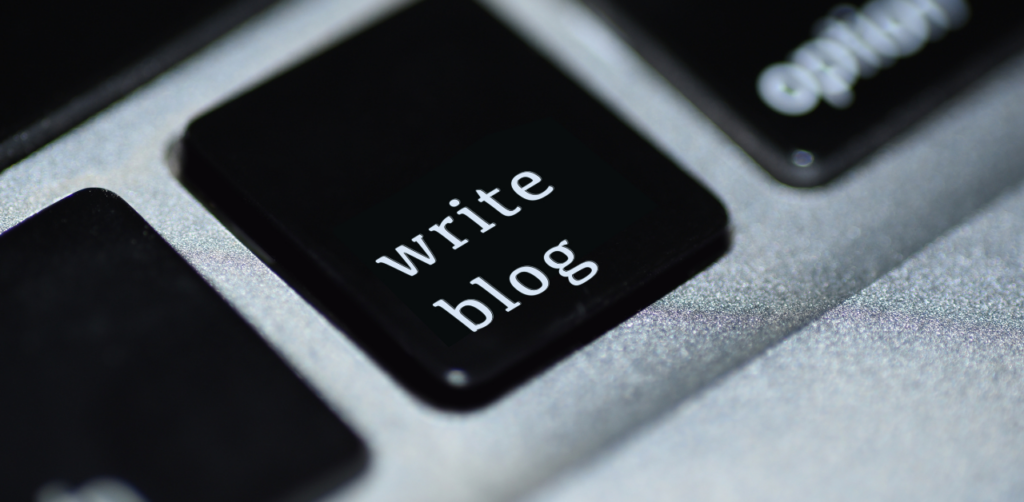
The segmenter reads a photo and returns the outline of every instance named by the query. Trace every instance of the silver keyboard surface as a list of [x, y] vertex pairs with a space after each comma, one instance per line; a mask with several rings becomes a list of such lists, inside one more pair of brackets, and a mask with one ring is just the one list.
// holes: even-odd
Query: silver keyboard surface
[[0, 232], [82, 187], [106, 187], [124, 198], [253, 325], [367, 443], [371, 464], [358, 478], [327, 499], [340, 501], [619, 500], [908, 500], [1019, 500], [1024, 492], [1022, 314], [1024, 195], [1017, 186], [1024, 174], [1024, 54], [1011, 58], [831, 184], [815, 189], [794, 189], [776, 182], [620, 39], [599, 17], [574, 0], [488, 0], [483, 4], [722, 200], [733, 222], [731, 249], [715, 264], [665, 297], [489, 406], [470, 412], [443, 411], [419, 401], [266, 267], [174, 178], [177, 141], [192, 119], [388, 15], [405, 2], [302, 0], [279, 3], [0, 175]]
[[1017, 188], [905, 261], [900, 266], [746, 366], [677, 407], [635, 436], [542, 490], [529, 500], [677, 500], [682, 495], [697, 500], [1019, 500], [1023, 492], [1024, 437], [1021, 433], [1024, 324], [1024, 190]]

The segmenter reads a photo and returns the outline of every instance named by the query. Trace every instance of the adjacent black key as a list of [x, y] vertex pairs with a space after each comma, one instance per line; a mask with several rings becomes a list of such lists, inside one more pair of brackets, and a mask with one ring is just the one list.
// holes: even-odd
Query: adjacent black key
[[0, 236], [0, 427], [3, 437], [0, 459], [0, 500], [15, 502], [85, 500], [135, 502], [309, 500], [354, 474], [364, 462], [361, 443], [203, 279], [120, 198], [102, 189], [87, 189], [63, 199]]
[[86, 2], [63, 0], [17, 0], [4, 3], [0, 10], [0, 46], [2, 50], [3, 76], [0, 80], [0, 168], [8, 166], [172, 65], [228, 29], [269, 4], [273, 0], [150, 0], [143, 2], [124, 0], [97, 0]]
[[485, 401], [572, 345], [602, 332], [679, 284], [698, 259], [694, 257], [723, 235], [727, 216], [718, 201], [473, 2], [427, 0], [194, 122], [187, 131], [183, 178], [268, 253], [282, 273], [407, 384], [444, 406], [471, 406]]
[[850, 5], [836, 0], [679, 2], [670, 0], [587, 0], [621, 29], [643, 55], [781, 182], [804, 187], [828, 181], [930, 110], [970, 80], [1024, 44], [1024, 4], [1011, 0], [874, 0]]

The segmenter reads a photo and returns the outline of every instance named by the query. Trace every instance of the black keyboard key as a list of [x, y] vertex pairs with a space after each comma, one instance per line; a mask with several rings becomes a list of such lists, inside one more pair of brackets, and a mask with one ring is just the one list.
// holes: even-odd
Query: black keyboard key
[[0, 9], [0, 45], [3, 49], [3, 76], [0, 83], [0, 168], [10, 165], [172, 65], [228, 29], [269, 4], [272, 0], [153, 0], [142, 2], [123, 0], [100, 0], [85, 2], [62, 0], [7, 1]]
[[427, 0], [196, 121], [186, 132], [183, 179], [216, 206], [274, 260], [283, 274], [406, 383], [440, 404], [455, 406], [477, 405], [528, 375], [530, 368], [567, 350], [565, 346], [598, 334], [685, 280], [669, 272], [693, 266], [696, 254], [725, 232], [726, 212], [712, 196], [471, 1]]
[[621, 29], [639, 51], [776, 178], [791, 185], [808, 186], [828, 181], [917, 119], [989, 67], [1024, 45], [1024, 4], [1010, 0], [875, 0], [850, 4], [834, 0], [677, 2], [670, 0], [586, 0]]
[[308, 500], [358, 471], [365, 457], [360, 442], [202, 278], [121, 199], [106, 190], [90, 189], [71, 195], [0, 235], [0, 426], [4, 437], [0, 455], [0, 501], [48, 502], [63, 500], [169, 501], [247, 501]]

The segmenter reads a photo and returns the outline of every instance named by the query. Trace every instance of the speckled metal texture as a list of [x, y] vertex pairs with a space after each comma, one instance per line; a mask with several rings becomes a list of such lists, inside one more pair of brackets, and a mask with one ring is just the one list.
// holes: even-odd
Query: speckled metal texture
[[[441, 411], [416, 399], [268, 269], [184, 189], [172, 175], [174, 146], [190, 120], [229, 98], [397, 9], [393, 2], [299, 0], [274, 7], [0, 175], [0, 229], [6, 229], [63, 196], [90, 185], [112, 189], [137, 209], [285, 358], [367, 442], [371, 463], [362, 476], [329, 499], [360, 501], [459, 501], [510, 500], [527, 495], [565, 472], [599, 460], [612, 448], [610, 463], [631, 461], [630, 438], [667, 414], [722, 391], [710, 385], [841, 304], [1024, 177], [1024, 57], [1010, 60], [835, 182], [821, 189], [797, 190], [775, 182], [583, 6], [571, 0], [489, 0], [485, 4], [660, 149], [708, 186], [726, 205], [734, 225], [732, 249], [713, 266], [656, 303], [489, 406], [470, 413]], [[767, 451], [748, 467], [748, 493], [782, 493]], [[866, 399], [865, 430], [895, 435], [882, 419], [893, 404]], [[705, 436], [686, 436], [709, 445], [733, 418], [724, 413], [702, 415]], [[751, 412], [784, 426], [788, 416], [782, 402], [769, 401]], [[745, 431], [747, 440], [727, 446], [739, 450], [758, 441], [775, 441], [776, 428], [761, 427]], [[724, 482], [732, 476], [730, 464], [701, 467]], [[843, 373], [823, 372], [819, 390], [842, 384]], [[995, 384], [981, 368], [962, 377], [979, 386]], [[904, 459], [893, 450], [880, 451], [879, 466], [896, 465]], [[651, 496], [679, 497], [678, 485], [660, 484]], [[787, 363], [800, 367], [819, 364], [810, 350]], [[878, 385], [902, 385], [903, 380], [886, 381], [886, 361], [879, 359]], [[806, 468], [829, 462], [831, 450], [802, 445], [821, 457]], [[735, 392], [759, 394], [764, 383], [754, 378]], [[975, 410], [988, 421], [1007, 417], [1003, 410]], [[953, 311], [940, 310], [936, 322], [956, 322]], [[863, 473], [890, 477], [884, 468], [865, 465]], [[972, 459], [947, 457], [949, 470]], [[931, 345], [936, 354], [961, 349]], [[824, 408], [811, 413], [834, 416], [842, 413]], [[868, 340], [861, 351], [888, 342]], [[977, 359], [980, 366], [997, 359]], [[973, 454], [984, 457], [983, 444]]]
[[1018, 501], [1024, 499], [1024, 190], [1018, 189], [795, 335], [677, 409], [607, 455], [542, 490], [532, 501], [605, 500], [888, 501]]

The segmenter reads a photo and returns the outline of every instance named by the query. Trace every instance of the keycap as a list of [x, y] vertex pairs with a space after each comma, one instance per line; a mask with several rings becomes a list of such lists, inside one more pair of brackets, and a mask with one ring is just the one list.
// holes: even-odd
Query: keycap
[[4, 437], [0, 457], [0, 499], [7, 501], [61, 502], [78, 501], [156, 502], [165, 501], [250, 501], [310, 500], [358, 472], [367, 456], [359, 440], [276, 355], [255, 331], [121, 198], [104, 189], [86, 189], [63, 199], [0, 235], [0, 428]]
[[669, 0], [585, 0], [624, 34], [631, 44], [778, 180], [797, 186], [810, 186], [827, 182], [889, 140], [990, 67], [1024, 45], [1024, 5], [1008, 0], [972, 2], [965, 0], [874, 0], [843, 4], [837, 0], [676, 2]]
[[86, 2], [61, 0], [6, 1], [0, 11], [0, 45], [3, 49], [3, 76], [0, 83], [0, 170], [22, 158], [198, 49], [222, 33], [270, 4], [272, 0], [154, 0], [143, 2], [123, 0], [101, 0]]
[[671, 290], [721, 249], [727, 223], [726, 212], [713, 196], [473, 2], [427, 0], [416, 5], [191, 123], [183, 140], [182, 179], [283, 276], [414, 392], [439, 406], [478, 407]]

